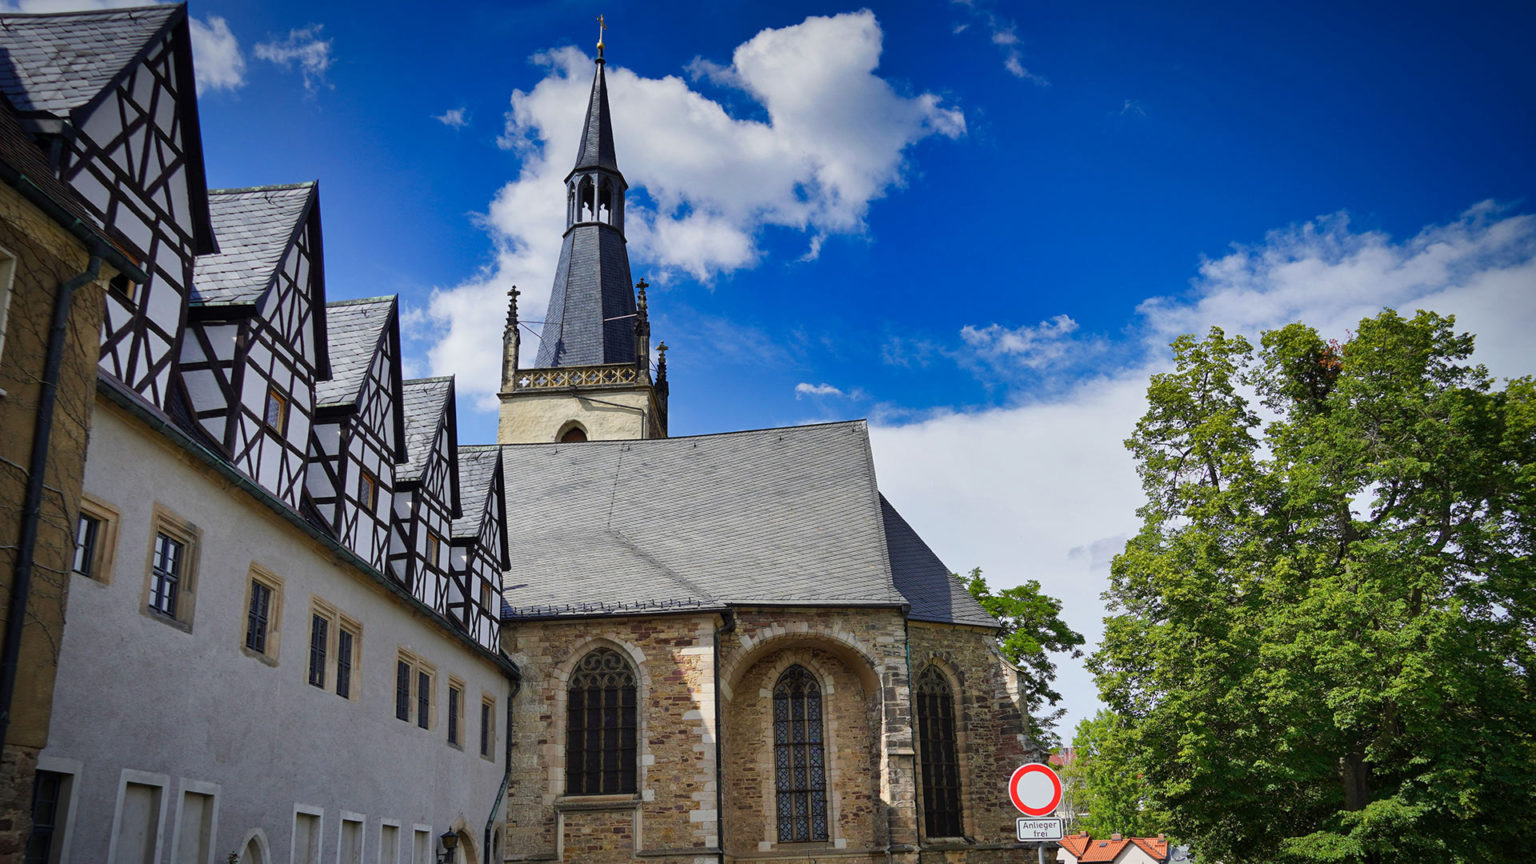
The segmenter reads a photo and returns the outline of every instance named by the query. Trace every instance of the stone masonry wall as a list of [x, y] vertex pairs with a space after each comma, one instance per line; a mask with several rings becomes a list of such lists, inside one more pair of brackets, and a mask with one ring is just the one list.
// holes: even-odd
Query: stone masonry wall
[[1021, 815], [1009, 802], [1007, 782], [1017, 766], [1046, 758], [1027, 737], [1025, 720], [1017, 701], [1012, 670], [997, 651], [990, 630], [911, 621], [909, 628], [913, 675], [917, 675], [930, 663], [937, 664], [957, 689], [957, 746], [961, 763], [963, 822], [966, 836], [975, 842], [961, 847], [942, 843], [924, 843], [923, 862], [953, 861], [982, 862], [1020, 861], [1020, 848], [1033, 848], [1016, 842], [1015, 819]]
[[[640, 852], [650, 861], [714, 861], [717, 836], [715, 765], [714, 635], [720, 616], [704, 614], [512, 623], [503, 629], [503, 645], [523, 670], [525, 686], [514, 702], [512, 775], [507, 802], [507, 861], [560, 860], [590, 862], [630, 861]], [[599, 647], [614, 648], [630, 659], [638, 675], [639, 795], [565, 797], [565, 732], [567, 688], [571, 668], [582, 656]]]
[[[83, 286], [74, 293], [54, 415], [27, 612], [18, 661], [18, 674], [0, 775], [0, 864], [20, 860], [29, 829], [36, 754], [46, 744], [81, 493], [86, 440], [93, 408], [104, 281]], [[0, 185], [0, 247], [15, 256], [15, 267], [0, 357], [0, 540], [0, 623], [5, 619], [22, 519], [21, 511], [53, 307], [59, 284], [85, 270], [90, 259], [78, 242], [8, 186]], [[110, 268], [103, 267], [102, 280], [111, 278]]]

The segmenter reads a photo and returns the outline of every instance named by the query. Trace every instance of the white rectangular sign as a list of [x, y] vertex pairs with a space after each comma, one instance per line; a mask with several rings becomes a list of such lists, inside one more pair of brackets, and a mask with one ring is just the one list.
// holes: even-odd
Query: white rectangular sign
[[1058, 840], [1063, 839], [1063, 820], [1058, 818], [1021, 818], [1016, 819], [1018, 841], [1037, 840]]

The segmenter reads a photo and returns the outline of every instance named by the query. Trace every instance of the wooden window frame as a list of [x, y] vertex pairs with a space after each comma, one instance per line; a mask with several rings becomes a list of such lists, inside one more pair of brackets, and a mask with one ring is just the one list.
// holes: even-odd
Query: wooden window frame
[[[198, 586], [198, 566], [201, 532], [197, 526], [157, 503], [153, 508], [145, 568], [145, 575], [140, 605], [141, 613], [150, 618], [188, 632], [192, 631]], [[153, 607], [151, 603], [156, 594], [157, 582], [156, 563], [158, 539], [161, 535], [181, 544], [183, 548], [176, 580], [176, 599], [170, 612]]]
[[[71, 566], [74, 573], [101, 584], [110, 584], [120, 518], [117, 510], [104, 502], [89, 495], [82, 495], [75, 536], [76, 550]], [[79, 552], [79, 528], [84, 519], [93, 519], [96, 524], [94, 543], [87, 560], [82, 561]], [[83, 564], [86, 570], [78, 569]]]
[[[286, 429], [290, 408], [291, 397], [283, 393], [274, 385], [269, 384], [262, 417], [264, 425], [280, 438], [286, 436]], [[277, 418], [275, 424], [271, 418], [272, 409], [275, 404], [277, 408]]]
[[[408, 650], [401, 648], [397, 650], [396, 679], [396, 718], [426, 730], [430, 730], [436, 727], [435, 717], [437, 701], [434, 697], [437, 678], [436, 668]], [[402, 716], [401, 708], [400, 671], [407, 670], [408, 678], [407, 687], [404, 692], [406, 710]], [[426, 688], [421, 686], [425, 677]]]
[[463, 680], [450, 675], [445, 700], [446, 721], [445, 725], [448, 745], [462, 751], [464, 747], [465, 715], [467, 706], [465, 698], [466, 688]]
[[493, 762], [496, 739], [496, 699], [489, 694], [482, 693], [480, 718], [481, 722], [480, 732], [479, 755], [483, 758]]
[[379, 482], [376, 476], [365, 468], [359, 468], [358, 490], [359, 506], [372, 514], [377, 514], [377, 509]]
[[[277, 665], [280, 647], [283, 580], [275, 574], [252, 562], [248, 576], [243, 606], [243, 620], [245, 624], [241, 636], [241, 648], [243, 653], [269, 665]], [[258, 584], [268, 591], [268, 604], [261, 649], [253, 648], [251, 644], [252, 606]]]
[[[310, 686], [332, 693], [348, 701], [356, 702], [359, 698], [363, 629], [361, 623], [340, 611], [333, 604], [312, 595], [308, 620], [305, 680]], [[316, 645], [315, 624], [318, 620], [326, 623], [322, 644]], [[343, 633], [347, 634], [351, 640], [350, 650], [343, 651]], [[346, 678], [341, 674], [344, 667], [346, 671]]]

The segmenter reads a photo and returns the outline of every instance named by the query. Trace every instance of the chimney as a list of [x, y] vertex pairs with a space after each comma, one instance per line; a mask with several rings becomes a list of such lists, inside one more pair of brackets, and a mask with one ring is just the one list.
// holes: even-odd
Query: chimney
[[1110, 839], [1113, 841], [1119, 841], [1124, 839], [1122, 834], [1118, 833], [1113, 833]]

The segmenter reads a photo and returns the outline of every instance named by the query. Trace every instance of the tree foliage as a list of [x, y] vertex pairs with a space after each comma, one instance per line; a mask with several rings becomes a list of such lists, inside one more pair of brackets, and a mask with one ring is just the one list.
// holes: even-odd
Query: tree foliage
[[[1497, 388], [1484, 368], [1469, 364], [1473, 338], [1453, 331], [1454, 320], [1422, 311], [1409, 320], [1390, 310], [1363, 321], [1348, 343], [1329, 342], [1301, 323], [1264, 334], [1259, 349], [1214, 327], [1202, 341], [1187, 335], [1173, 342], [1177, 368], [1150, 380], [1147, 411], [1129, 440], [1146, 492], [1142, 528], [1113, 563], [1105, 641], [1089, 661], [1106, 702], [1124, 724], [1131, 770], [1147, 778], [1150, 806], [1168, 811], [1172, 829], [1213, 861], [1492, 861], [1536, 841], [1536, 572], [1536, 384], [1527, 376]], [[1255, 394], [1270, 420], [1264, 423], [1244, 392]]]
[[1146, 777], [1137, 766], [1132, 750], [1135, 741], [1124, 717], [1102, 708], [1095, 716], [1079, 722], [1072, 744], [1072, 760], [1062, 771], [1063, 783], [1074, 791], [1073, 809], [1082, 815], [1073, 827], [1073, 831], [1087, 831], [1095, 837], [1107, 837], [1115, 833], [1131, 836], [1151, 836], [1166, 830], [1166, 815], [1151, 807]]
[[974, 568], [966, 581], [967, 591], [1002, 625], [995, 638], [1002, 656], [1021, 670], [1021, 689], [1034, 728], [1032, 732], [1040, 742], [1049, 743], [1054, 737], [1051, 730], [1061, 711], [1050, 711], [1063, 697], [1052, 687], [1056, 674], [1056, 666], [1050, 652], [1065, 653], [1074, 658], [1081, 657], [1084, 637], [1070, 628], [1060, 617], [1061, 601], [1041, 593], [1039, 582], [1031, 580], [1022, 585], [993, 592], [987, 584], [979, 568]]

